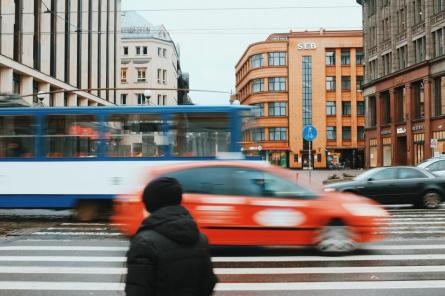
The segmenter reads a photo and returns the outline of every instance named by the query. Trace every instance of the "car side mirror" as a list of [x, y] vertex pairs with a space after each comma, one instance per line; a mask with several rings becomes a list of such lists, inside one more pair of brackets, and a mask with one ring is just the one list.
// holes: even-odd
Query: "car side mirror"
[[374, 178], [368, 178], [368, 180], [366, 181], [370, 182], [374, 181]]

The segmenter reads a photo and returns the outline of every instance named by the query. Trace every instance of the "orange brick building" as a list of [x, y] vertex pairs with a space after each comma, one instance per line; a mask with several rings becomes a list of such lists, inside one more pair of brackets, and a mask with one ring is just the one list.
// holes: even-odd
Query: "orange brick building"
[[362, 31], [329, 31], [321, 30], [314, 32], [296, 32], [271, 34], [265, 41], [252, 44], [246, 49], [236, 66], [236, 97], [243, 105], [252, 105], [258, 107], [256, 120], [245, 125], [243, 135], [243, 150], [249, 154], [259, 154], [271, 162], [285, 167], [302, 168], [309, 166], [309, 143], [303, 139], [302, 132], [304, 126], [311, 124], [317, 128], [318, 136], [312, 144], [312, 159], [314, 168], [338, 167], [362, 167], [364, 160], [364, 104], [361, 89], [364, 74], [363, 39]]

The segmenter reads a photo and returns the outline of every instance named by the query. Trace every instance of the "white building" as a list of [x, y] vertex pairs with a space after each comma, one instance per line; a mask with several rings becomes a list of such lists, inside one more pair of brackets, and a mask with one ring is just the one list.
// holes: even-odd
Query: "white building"
[[30, 103], [37, 98], [31, 95], [40, 92], [49, 92], [66, 91], [46, 95], [43, 103], [47, 106], [82, 106], [111, 105], [115, 104], [116, 90], [110, 90], [97, 91], [91, 89], [106, 88], [113, 89], [119, 84], [119, 63], [117, 53], [120, 47], [120, 22], [119, 13], [122, 0], [0, 0], [0, 92], [20, 94]]
[[[180, 73], [178, 49], [163, 25], [159, 26], [153, 26], [137, 12], [128, 11], [122, 13], [121, 58], [120, 86], [123, 90], [120, 91], [120, 99], [119, 104], [124, 105], [178, 105], [178, 94], [177, 90]], [[144, 96], [144, 90], [151, 89], [151, 97], [147, 102]]]

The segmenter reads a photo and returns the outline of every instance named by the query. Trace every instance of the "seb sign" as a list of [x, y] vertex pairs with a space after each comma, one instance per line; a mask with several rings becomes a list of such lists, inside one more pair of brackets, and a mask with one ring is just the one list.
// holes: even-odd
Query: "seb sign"
[[297, 44], [297, 48], [300, 50], [312, 50], [317, 48], [317, 47], [316, 43], [312, 42], [302, 42]]

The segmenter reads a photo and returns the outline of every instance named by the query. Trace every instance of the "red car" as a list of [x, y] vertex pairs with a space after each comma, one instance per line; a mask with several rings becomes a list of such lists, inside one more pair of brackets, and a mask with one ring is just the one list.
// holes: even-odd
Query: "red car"
[[[183, 204], [191, 213], [196, 220], [202, 232], [206, 234], [211, 245], [293, 245], [316, 246], [320, 251], [330, 253], [349, 252], [355, 249], [358, 243], [365, 243], [377, 241], [383, 238], [378, 232], [381, 221], [389, 217], [388, 213], [374, 201], [348, 193], [328, 193], [318, 194], [309, 190], [298, 181], [294, 172], [260, 162], [234, 161], [220, 161], [216, 162], [198, 162], [170, 165], [151, 169], [147, 176], [147, 182], [161, 176], [175, 177], [183, 186]], [[120, 196], [115, 202], [115, 213], [112, 219], [124, 234], [131, 236], [135, 233], [142, 221], [147, 215], [141, 201], [141, 191], [133, 195]]]

